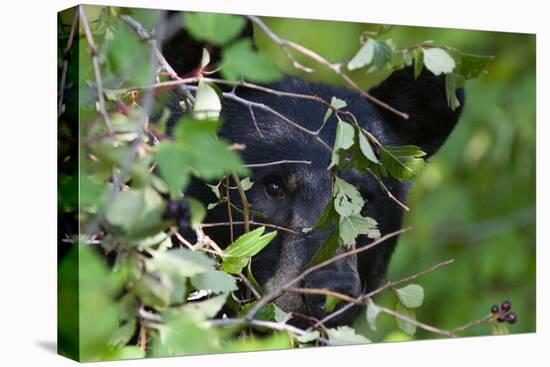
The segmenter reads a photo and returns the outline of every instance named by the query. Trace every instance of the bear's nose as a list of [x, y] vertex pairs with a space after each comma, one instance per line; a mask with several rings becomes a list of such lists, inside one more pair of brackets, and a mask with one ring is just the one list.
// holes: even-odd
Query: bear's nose
[[[341, 293], [354, 298], [359, 296], [361, 288], [359, 279], [356, 273], [350, 272], [324, 271], [318, 271], [306, 277], [303, 285], [307, 288], [325, 289], [334, 292]], [[320, 319], [327, 315], [328, 313], [325, 307], [325, 303], [326, 298], [324, 295], [314, 294], [305, 294], [304, 297], [308, 310], [313, 317]]]

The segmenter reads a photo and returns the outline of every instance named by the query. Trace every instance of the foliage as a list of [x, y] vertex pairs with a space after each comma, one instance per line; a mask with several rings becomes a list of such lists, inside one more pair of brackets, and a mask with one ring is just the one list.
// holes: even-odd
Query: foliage
[[[382, 304], [392, 303], [391, 309], [411, 320], [423, 319], [445, 327], [487, 312], [479, 297], [468, 296], [467, 308], [456, 304], [477, 283], [468, 268], [473, 262], [485, 281], [486, 299], [510, 290], [526, 301], [523, 314], [527, 317], [533, 282], [521, 291], [513, 285], [514, 279], [533, 278], [531, 249], [516, 250], [515, 240], [523, 237], [532, 238], [532, 230], [518, 228], [507, 238], [499, 237], [506, 249], [517, 251], [524, 260], [511, 275], [502, 271], [505, 263], [495, 260], [496, 238], [490, 238], [478, 257], [471, 256], [450, 275], [465, 289], [450, 290], [441, 278], [424, 283], [404, 285], [382, 295], [376, 303], [368, 297], [366, 314], [354, 328], [346, 326], [296, 333], [285, 324], [291, 316], [268, 301], [254, 315], [255, 324], [244, 318], [225, 325], [220, 317], [225, 306], [245, 318], [260, 301], [246, 301], [239, 290], [242, 278], [248, 279], [256, 292], [263, 294], [250, 272], [250, 260], [278, 234], [261, 226], [226, 244], [214, 244], [201, 230], [202, 219], [215, 203], [202, 203], [184, 193], [192, 177], [209, 182], [225, 180], [228, 176], [239, 176], [243, 192], [253, 184], [246, 176], [250, 174], [234, 147], [216, 135], [223, 122], [219, 117], [223, 96], [216, 85], [199, 78], [188, 114], [177, 122], [171, 140], [160, 122], [152, 127], [149, 92], [134, 88], [167, 79], [151, 56], [150, 48], [120, 16], [127, 13], [151, 27], [160, 13], [141, 10], [84, 6], [97, 48], [97, 54], [91, 53], [89, 41], [83, 35], [76, 40], [78, 51], [71, 54], [80, 66], [79, 83], [79, 171], [64, 170], [60, 176], [60, 210], [78, 222], [83, 231], [74, 237], [71, 252], [60, 263], [60, 297], [81, 297], [78, 317], [70, 313], [59, 333], [69, 354], [85, 361], [173, 355], [359, 343], [382, 340], [399, 340], [416, 334], [417, 325], [395, 316], [391, 325], [381, 316], [386, 309]], [[498, 125], [497, 118], [503, 118], [512, 129], [512, 118], [507, 118], [502, 109], [502, 87], [483, 86], [492, 91], [486, 105], [498, 107], [487, 121], [478, 101], [465, 118], [484, 123], [463, 127], [444, 154], [425, 169], [424, 153], [416, 146], [384, 146], [345, 113], [347, 102], [333, 97], [323, 122], [336, 115], [336, 136], [329, 167], [333, 179], [332, 198], [316, 223], [316, 228], [326, 228], [335, 223], [335, 229], [310, 262], [311, 267], [333, 257], [337, 250], [353, 249], [359, 234], [375, 239], [382, 236], [375, 220], [361, 214], [367, 204], [355, 186], [343, 180], [341, 173], [354, 168], [380, 178], [390, 176], [400, 180], [420, 179], [411, 199], [426, 218], [412, 212], [407, 220], [418, 228], [421, 236], [400, 247], [392, 269], [401, 269], [400, 277], [418, 270], [418, 264], [458, 252], [459, 239], [451, 238], [442, 253], [433, 250], [438, 240], [431, 228], [443, 228], [451, 221], [441, 217], [437, 208], [457, 206], [453, 213], [458, 219], [480, 220], [494, 216], [500, 202], [486, 199], [490, 187], [513, 200], [505, 206], [517, 209], [534, 202], [529, 168], [535, 132], [526, 117], [523, 128], [510, 133]], [[413, 63], [418, 71], [424, 66], [436, 74], [446, 74], [449, 106], [457, 108], [455, 90], [467, 80], [480, 77], [489, 67], [489, 57], [466, 54], [448, 47], [405, 37], [418, 29], [328, 22], [285, 20], [275, 18], [264, 20], [278, 35], [292, 39], [340, 64], [364, 88], [394, 69]], [[203, 13], [185, 13], [181, 20], [193, 37], [222, 47], [221, 75], [226, 79], [268, 82], [280, 79], [284, 73], [293, 73], [317, 80], [338, 83], [331, 74], [300, 54], [274, 46], [256, 26], [253, 40], [239, 36], [247, 20], [243, 16]], [[184, 201], [191, 211], [189, 223], [197, 241], [178, 237], [175, 218], [166, 215], [171, 203]], [[512, 162], [514, 166], [504, 182], [517, 182], [516, 174], [528, 180], [522, 184], [524, 198], [512, 195], [498, 173]], [[533, 81], [523, 73], [507, 76], [530, 93]], [[98, 82], [93, 65], [97, 61], [104, 91], [100, 99], [97, 94]], [[327, 310], [342, 302], [338, 297], [326, 296]], [[388, 35], [414, 45], [400, 50]], [[439, 205], [426, 196], [440, 186]], [[526, 111], [521, 103], [513, 101], [515, 117]], [[78, 346], [68, 343], [76, 327], [79, 331]], [[487, 172], [475, 166], [486, 159], [489, 167]], [[499, 140], [490, 151], [487, 140], [494, 136]], [[491, 35], [500, 40], [504, 51], [508, 37]], [[465, 182], [473, 193], [471, 198], [460, 186]], [[441, 40], [459, 47], [458, 38]], [[424, 302], [424, 285], [429, 291], [430, 302]], [[79, 262], [77, 285], [74, 278], [75, 262]], [[208, 66], [210, 56], [205, 52], [202, 67]], [[328, 37], [311, 36], [312, 29]], [[458, 317], [447, 317], [454, 312], [464, 312]], [[220, 199], [219, 186], [211, 186]], [[266, 336], [260, 338], [250, 330], [258, 331]], [[457, 146], [467, 146], [463, 155]]]

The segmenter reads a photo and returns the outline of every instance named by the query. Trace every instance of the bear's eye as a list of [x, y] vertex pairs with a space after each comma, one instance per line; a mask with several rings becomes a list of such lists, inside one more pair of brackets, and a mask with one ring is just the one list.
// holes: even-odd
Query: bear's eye
[[273, 197], [278, 198], [282, 198], [284, 195], [284, 188], [282, 182], [278, 180], [271, 180], [266, 183], [265, 189], [267, 194]]

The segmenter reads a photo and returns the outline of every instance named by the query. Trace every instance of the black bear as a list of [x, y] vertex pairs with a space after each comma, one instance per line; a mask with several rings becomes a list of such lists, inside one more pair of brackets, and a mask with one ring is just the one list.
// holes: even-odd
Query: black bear
[[[253, 118], [248, 107], [240, 103], [224, 100], [222, 110], [223, 125], [219, 135], [232, 142], [242, 144], [246, 147], [241, 153], [245, 163], [250, 164], [287, 160], [311, 161], [311, 165], [290, 163], [253, 168], [251, 178], [255, 184], [246, 194], [253, 212], [260, 213], [262, 222], [295, 230], [296, 234], [281, 231], [269, 245], [253, 258], [252, 267], [255, 278], [266, 291], [272, 290], [299, 274], [329, 234], [331, 229], [303, 233], [301, 228], [312, 227], [331, 197], [332, 183], [331, 175], [327, 168], [331, 159], [331, 153], [312, 137], [271, 113], [255, 108]], [[452, 111], [447, 104], [444, 75], [436, 76], [426, 69], [415, 79], [412, 67], [406, 67], [393, 73], [378, 86], [370, 90], [370, 94], [410, 116], [407, 120], [370, 102], [358, 93], [349, 89], [310, 82], [290, 77], [269, 86], [277, 90], [318, 96], [328, 101], [334, 96], [347, 102], [347, 110], [354, 114], [361, 125], [385, 145], [417, 145], [431, 157], [444, 142], [458, 121], [462, 107]], [[299, 287], [328, 289], [355, 296], [378, 287], [384, 278], [390, 257], [398, 239], [392, 238], [379, 246], [316, 271], [305, 277]], [[362, 215], [374, 218], [382, 235], [402, 228], [403, 209], [384, 192], [379, 184], [370, 174], [352, 170], [342, 175], [343, 179], [357, 187], [366, 202]], [[277, 96], [256, 90], [239, 88], [236, 93], [244, 99], [268, 106], [309, 130], [316, 130], [322, 122], [327, 107], [315, 101]], [[326, 316], [323, 296], [284, 292], [273, 302], [285, 311], [320, 319]], [[387, 177], [382, 181], [400, 201], [405, 201], [410, 183]], [[205, 183], [194, 181], [187, 192], [207, 204], [216, 200]], [[231, 243], [228, 227], [208, 228], [207, 234], [219, 244]], [[332, 117], [321, 132], [319, 137], [329, 146], [333, 146], [336, 132], [336, 120]], [[205, 222], [228, 222], [227, 208], [219, 206], [209, 212]], [[357, 313], [357, 308], [352, 308], [327, 323], [332, 326], [350, 323]], [[241, 202], [236, 190], [232, 190], [231, 202], [240, 207]], [[359, 236], [356, 246], [364, 246], [372, 241], [365, 236]], [[175, 108], [171, 121], [176, 121], [182, 113]], [[459, 88], [457, 96], [463, 107], [464, 92]], [[243, 220], [235, 210], [233, 220]], [[242, 232], [242, 226], [235, 225], [235, 230]]]

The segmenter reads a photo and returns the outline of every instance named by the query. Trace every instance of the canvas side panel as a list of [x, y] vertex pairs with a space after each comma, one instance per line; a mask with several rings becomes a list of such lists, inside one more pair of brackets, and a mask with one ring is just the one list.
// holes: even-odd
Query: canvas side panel
[[58, 265], [58, 296], [57, 321], [58, 325], [57, 342], [58, 353], [64, 356], [79, 361], [79, 252], [77, 242], [79, 230], [78, 219], [79, 197], [78, 193], [79, 177], [78, 151], [79, 129], [78, 123], [79, 109], [79, 24], [77, 6], [58, 13], [58, 127], [58, 211], [57, 215], [58, 233], [57, 261]]

